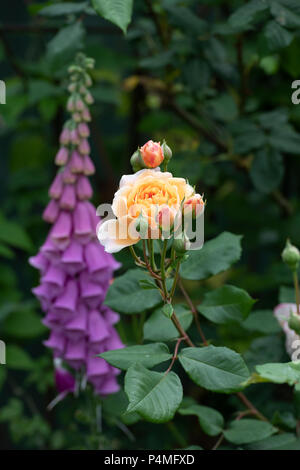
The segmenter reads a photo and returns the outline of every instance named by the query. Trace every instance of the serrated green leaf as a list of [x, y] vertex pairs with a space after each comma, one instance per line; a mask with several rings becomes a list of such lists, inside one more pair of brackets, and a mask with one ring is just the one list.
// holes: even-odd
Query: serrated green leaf
[[240, 325], [244, 328], [250, 331], [256, 331], [265, 334], [272, 334], [277, 333], [281, 331], [281, 329], [278, 322], [274, 316], [273, 311], [269, 310], [258, 310], [250, 313], [249, 317]]
[[183, 367], [192, 380], [198, 385], [209, 390], [217, 392], [231, 393], [232, 391], [236, 391], [242, 388], [241, 383], [249, 378], [249, 371], [244, 361], [240, 355], [231, 349], [224, 347], [217, 347], [210, 345], [210, 346], [199, 348], [192, 347], [183, 349], [178, 356], [180, 362]]
[[183, 393], [181, 383], [179, 377], [172, 371], [167, 374], [150, 371], [145, 368], [140, 364], [136, 364], [128, 369], [125, 378], [125, 391], [129, 400], [128, 412], [137, 412], [145, 419], [152, 422], [159, 423], [170, 421], [173, 417], [182, 400]]
[[269, 21], [266, 26], [264, 32], [267, 42], [270, 51], [276, 51], [283, 48], [288, 46], [292, 41], [294, 36], [289, 31], [282, 27], [275, 21]]
[[125, 348], [114, 350], [107, 351], [99, 355], [101, 357], [107, 361], [107, 362], [115, 367], [126, 370], [131, 366], [136, 363], [141, 363], [145, 368], [150, 368], [162, 362], [169, 360], [172, 356], [169, 352], [168, 348], [165, 344], [161, 343], [152, 343], [154, 344], [140, 345], [130, 346]]
[[140, 269], [130, 269], [123, 275], [115, 279], [109, 289], [104, 303], [114, 310], [120, 313], [131, 314], [139, 313], [143, 311], [154, 307], [161, 303], [161, 297], [158, 291], [141, 289], [139, 282], [142, 280], [150, 281], [150, 277]]
[[250, 25], [256, 21], [258, 14], [268, 9], [268, 3], [264, 0], [251, 0], [237, 9], [229, 18], [229, 24], [234, 27], [240, 29], [246, 29]]
[[205, 294], [203, 301], [200, 305], [197, 306], [197, 310], [208, 319], [214, 323], [223, 324], [233, 322], [242, 322], [247, 317], [251, 310], [252, 306], [255, 302], [245, 290], [232, 286], [226, 285]]
[[82, 47], [82, 42], [84, 35], [84, 30], [81, 22], [77, 21], [73, 23], [62, 28], [50, 41], [47, 46], [47, 55], [50, 61], [51, 60], [67, 56], [68, 55], [74, 54], [74, 52]]
[[287, 383], [291, 386], [300, 381], [300, 363], [296, 362], [290, 362], [288, 363], [272, 363], [260, 365], [256, 365], [256, 370], [260, 377], [267, 381], [275, 383]]
[[[152, 314], [146, 321], [144, 325], [144, 339], [154, 341], [169, 341], [176, 338], [180, 335], [170, 319], [165, 317], [162, 312], [162, 308], [157, 308]], [[173, 307], [174, 308], [176, 315], [185, 331], [187, 331], [192, 322], [193, 318], [192, 312], [184, 305], [178, 304]]]
[[98, 14], [107, 20], [111, 22], [121, 28], [124, 33], [126, 33], [129, 24], [131, 20], [133, 5], [133, 0], [92, 0], [92, 4]]
[[277, 428], [276, 428], [269, 423], [261, 421], [254, 419], [243, 419], [237, 420], [231, 422], [228, 429], [224, 431], [224, 436], [228, 441], [238, 445], [241, 444], [245, 444], [261, 440], [266, 438], [277, 432]]
[[180, 271], [181, 276], [185, 279], [194, 280], [202, 280], [226, 270], [233, 264], [239, 260], [241, 255], [241, 236], [233, 234], [229, 232], [224, 232], [212, 240], [205, 242], [202, 249], [189, 252], [189, 258], [184, 262], [182, 264]]

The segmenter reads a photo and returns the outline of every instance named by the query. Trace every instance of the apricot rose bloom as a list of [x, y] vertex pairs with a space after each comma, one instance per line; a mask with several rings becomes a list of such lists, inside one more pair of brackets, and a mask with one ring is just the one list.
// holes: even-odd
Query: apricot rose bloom
[[159, 142], [154, 142], [150, 140], [140, 148], [140, 150], [141, 156], [144, 163], [147, 168], [155, 168], [159, 166], [163, 162], [164, 158], [164, 156], [162, 148]]
[[[160, 238], [161, 213], [166, 213], [172, 214], [171, 220], [174, 221], [177, 214], [181, 214], [183, 201], [187, 200], [195, 195], [194, 188], [183, 178], [174, 177], [170, 172], [161, 172], [159, 168], [153, 169], [144, 169], [130, 175], [125, 175], [121, 178], [119, 189], [115, 194], [112, 205], [112, 209], [116, 219], [107, 220], [102, 223], [98, 229], [98, 237], [108, 253], [114, 253], [119, 251], [123, 248], [136, 244], [142, 238]], [[148, 232], [146, 237], [141, 235], [136, 229], [142, 219], [149, 228]]]

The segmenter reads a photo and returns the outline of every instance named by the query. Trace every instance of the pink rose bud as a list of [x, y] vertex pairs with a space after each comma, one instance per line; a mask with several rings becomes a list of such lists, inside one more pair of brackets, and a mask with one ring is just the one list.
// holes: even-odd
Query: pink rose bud
[[186, 201], [184, 202], [183, 209], [184, 215], [188, 215], [192, 214], [192, 216], [194, 219], [201, 215], [204, 209], [204, 202], [202, 198], [199, 194], [196, 194], [190, 198]]
[[84, 169], [84, 163], [83, 159], [79, 153], [75, 150], [72, 153], [70, 161], [70, 169], [72, 173], [82, 173]]
[[81, 122], [78, 126], [77, 131], [80, 136], [81, 137], [85, 138], [89, 137], [90, 133], [89, 128], [87, 124], [83, 122]]
[[164, 158], [163, 151], [161, 146], [159, 142], [154, 142], [150, 140], [140, 148], [140, 151], [141, 157], [146, 168], [155, 168], [159, 166], [163, 162]]
[[68, 157], [68, 149], [65, 147], [61, 147], [56, 155], [55, 160], [56, 165], [61, 166], [65, 165], [67, 163]]
[[79, 145], [79, 151], [82, 155], [86, 155], [90, 153], [90, 147], [89, 143], [87, 139], [82, 139]]
[[86, 122], [90, 122], [91, 120], [91, 116], [89, 111], [86, 107], [82, 112], [82, 119]]
[[70, 141], [70, 133], [69, 129], [65, 128], [64, 128], [60, 135], [60, 139], [59, 140], [61, 145], [68, 145]]
[[72, 144], [74, 145], [78, 145], [80, 141], [78, 134], [76, 129], [74, 129], [70, 131], [70, 139]]
[[157, 220], [159, 226], [162, 231], [171, 231], [173, 228], [175, 220], [175, 212], [167, 206], [165, 206], [160, 209], [158, 213]]

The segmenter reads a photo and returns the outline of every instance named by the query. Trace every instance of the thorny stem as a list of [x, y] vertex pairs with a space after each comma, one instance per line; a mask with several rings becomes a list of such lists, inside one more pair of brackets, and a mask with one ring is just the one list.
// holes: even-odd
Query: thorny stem
[[139, 258], [134, 249], [132, 246], [129, 246], [129, 249], [136, 263], [141, 266], [146, 266], [146, 264]]
[[172, 301], [176, 288], [179, 276], [180, 261], [178, 261], [176, 267], [174, 278], [174, 279], [171, 290], [170, 295], [170, 301]]
[[300, 298], [299, 285], [297, 272], [295, 269], [293, 272], [293, 276], [295, 291], [296, 300], [297, 308], [297, 312], [299, 316], [300, 314]]

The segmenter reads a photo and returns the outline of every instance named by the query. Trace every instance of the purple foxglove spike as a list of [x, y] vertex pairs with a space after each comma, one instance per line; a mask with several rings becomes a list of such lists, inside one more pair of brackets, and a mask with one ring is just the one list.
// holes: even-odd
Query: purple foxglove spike
[[116, 377], [112, 377], [108, 374], [104, 379], [103, 383], [101, 385], [98, 389], [98, 393], [104, 396], [105, 395], [107, 395], [115, 393], [119, 391], [120, 389], [120, 387], [117, 382], [115, 378]]
[[50, 285], [46, 283], [43, 283], [38, 286], [32, 289], [32, 291], [40, 301], [45, 301], [49, 302], [53, 296], [52, 294], [53, 292]]
[[75, 150], [73, 150], [70, 160], [70, 168], [71, 172], [76, 174], [81, 173], [83, 173], [84, 169], [84, 162], [82, 156]]
[[69, 129], [65, 128], [61, 132], [59, 140], [60, 144], [65, 146], [69, 144], [70, 140], [70, 133]]
[[59, 166], [62, 166], [66, 164], [68, 160], [68, 149], [65, 147], [61, 147], [56, 155], [55, 160], [55, 164]]
[[51, 239], [59, 248], [63, 249], [67, 247], [69, 243], [71, 234], [72, 226], [72, 218], [69, 212], [62, 211], [61, 212], [53, 227], [51, 231]]
[[75, 391], [75, 379], [74, 377], [69, 371], [65, 369], [61, 366], [56, 366], [55, 369], [55, 379], [56, 387], [59, 393], [63, 393], [68, 392], [74, 393]]
[[80, 141], [78, 134], [76, 129], [74, 129], [70, 131], [70, 140], [73, 145], [78, 145]]
[[30, 256], [29, 261], [30, 265], [41, 271], [41, 274], [43, 274], [46, 270], [49, 264], [49, 262], [45, 256], [40, 252], [35, 256], [31, 257]]
[[76, 339], [75, 341], [70, 339], [67, 340], [66, 351], [64, 355], [64, 359], [69, 363], [76, 369], [85, 363], [86, 359], [86, 354], [87, 346], [86, 339], [82, 338], [78, 340]]
[[91, 116], [89, 111], [88, 108], [85, 108], [82, 112], [82, 119], [86, 122], [90, 122], [91, 120]]
[[86, 335], [87, 330], [88, 314], [87, 308], [82, 304], [81, 303], [78, 307], [77, 311], [73, 317], [66, 323], [65, 327], [68, 338], [75, 340], [75, 339], [79, 339]]
[[77, 123], [80, 123], [82, 118], [80, 113], [78, 112], [74, 112], [72, 116], [74, 121]]
[[120, 349], [124, 347], [124, 345], [121, 340], [118, 334], [114, 328], [110, 327], [110, 334], [109, 338], [105, 341], [106, 350], [111, 350]]
[[76, 306], [78, 297], [78, 288], [77, 281], [75, 280], [69, 279], [63, 292], [56, 300], [54, 304], [56, 311], [61, 311], [62, 313], [67, 312], [73, 312], [76, 310]]
[[88, 329], [89, 339], [90, 343], [98, 343], [102, 341], [108, 337], [109, 335], [109, 331], [105, 320], [97, 310], [93, 310], [89, 313], [88, 322]]
[[62, 315], [55, 313], [55, 311], [51, 310], [49, 310], [49, 311], [45, 317], [42, 321], [43, 324], [52, 330], [63, 331], [63, 326], [64, 324]]
[[94, 99], [90, 92], [88, 90], [85, 94], [84, 99], [87, 104], [89, 104], [89, 105], [94, 103]]
[[66, 185], [65, 185], [59, 202], [60, 208], [68, 210], [72, 210], [75, 208], [76, 202], [76, 197], [75, 188], [73, 184], [68, 184]]
[[49, 190], [49, 196], [54, 199], [59, 199], [61, 195], [63, 188], [63, 184], [62, 175], [60, 171], [56, 176]]
[[54, 223], [58, 216], [59, 212], [59, 207], [55, 199], [51, 199], [48, 204], [43, 213], [43, 216], [42, 216], [45, 221], [50, 223]]
[[50, 265], [47, 271], [43, 277], [42, 278], [42, 282], [44, 282], [56, 285], [56, 286], [63, 287], [65, 283], [66, 277], [66, 273], [57, 265]]
[[118, 322], [120, 318], [119, 314], [118, 314], [110, 309], [110, 308], [104, 305], [101, 308], [101, 312], [105, 319], [108, 324], [112, 325]]
[[77, 178], [76, 174], [72, 173], [71, 169], [70, 162], [69, 162], [64, 169], [62, 173], [62, 179], [65, 184], [73, 184], [75, 183]]
[[104, 270], [110, 267], [109, 262], [104, 253], [103, 247], [96, 241], [91, 241], [84, 247], [84, 255], [85, 259], [88, 269], [89, 273], [95, 274], [95, 272]]
[[73, 213], [73, 219], [74, 233], [77, 238], [84, 243], [87, 243], [93, 233], [93, 229], [90, 218], [85, 202], [78, 202], [76, 207]]
[[109, 371], [109, 366], [107, 362], [103, 359], [99, 357], [96, 357], [92, 354], [88, 354], [87, 361], [87, 375], [89, 380], [92, 377], [102, 376], [108, 373]]
[[100, 217], [96, 214], [96, 209], [94, 205], [89, 201], [85, 201], [85, 206], [90, 216], [91, 221], [93, 229], [93, 233], [95, 237], [96, 239], [97, 237], [97, 227], [98, 225], [101, 221]]
[[90, 152], [90, 146], [87, 139], [83, 139], [80, 141], [79, 148], [78, 146], [79, 152], [83, 155], [88, 155]]
[[85, 106], [82, 100], [81, 99], [77, 99], [75, 105], [77, 111], [83, 111], [85, 108]]
[[68, 273], [75, 274], [84, 269], [85, 263], [83, 257], [83, 247], [77, 240], [72, 240], [70, 244], [64, 252], [61, 259], [62, 264], [64, 268]]
[[57, 261], [57, 263], [60, 259], [60, 253], [58, 247], [55, 245], [50, 236], [48, 236], [45, 242], [42, 246], [40, 250], [43, 255], [49, 260], [53, 261], [53, 262]]
[[64, 354], [66, 341], [64, 335], [62, 331], [53, 330], [50, 335], [51, 336], [47, 339], [49, 340], [44, 341], [44, 345], [52, 349], [55, 355], [60, 356]]
[[95, 172], [95, 167], [89, 155], [84, 155], [83, 158], [83, 160], [84, 174], [88, 176], [91, 175], [93, 175]]
[[88, 125], [84, 122], [82, 122], [78, 125], [78, 129], [77, 130], [80, 137], [85, 138], [89, 137], [90, 133]]
[[71, 112], [75, 111], [75, 101], [73, 96], [70, 96], [67, 103], [67, 109], [70, 113]]
[[90, 183], [88, 178], [86, 176], [82, 175], [78, 177], [76, 184], [76, 193], [79, 200], [84, 200], [89, 199], [92, 197], [93, 191]]
[[81, 297], [91, 309], [96, 308], [104, 299], [106, 293], [102, 285], [92, 282], [86, 274], [85, 272], [80, 275], [80, 287]]

